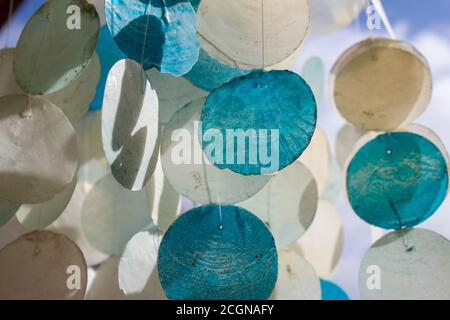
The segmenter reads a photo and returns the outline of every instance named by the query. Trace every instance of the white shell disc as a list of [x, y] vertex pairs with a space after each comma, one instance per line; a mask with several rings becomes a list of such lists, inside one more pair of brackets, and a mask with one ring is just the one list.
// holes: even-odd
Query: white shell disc
[[158, 250], [163, 234], [155, 228], [152, 228], [147, 231], [143, 231], [136, 234], [127, 244], [120, 260], [118, 268], [118, 276], [119, 286], [126, 295], [134, 298], [138, 298], [150, 300], [159, 300], [166, 299], [165, 295], [160, 283], [157, 267]]
[[82, 208], [81, 219], [82, 229], [86, 237], [91, 244], [100, 251], [107, 254], [120, 256], [126, 244], [135, 234], [151, 224], [151, 219], [147, 204], [147, 197], [145, 191], [133, 192], [120, 186], [111, 175], [107, 175], [95, 184], [88, 194]]
[[278, 250], [278, 276], [276, 285], [270, 299], [275, 300], [321, 300], [321, 292], [320, 281], [310, 263], [308, 263], [294, 247], [288, 250]]
[[78, 181], [71, 199], [65, 210], [51, 226], [48, 229], [55, 232], [63, 234], [73, 240], [81, 249], [88, 265], [89, 266], [94, 266], [105, 260], [108, 256], [96, 249], [89, 243], [83, 232], [81, 224], [81, 211], [87, 195], [97, 181], [109, 173], [108, 169], [101, 165], [96, 161], [90, 161], [80, 167], [78, 174]]
[[258, 193], [246, 201], [238, 203], [237, 205], [252, 212], [262, 220], [269, 228], [274, 236], [277, 247], [286, 247], [290, 245], [302, 236], [312, 223], [317, 210], [318, 200], [318, 191], [316, 182], [310, 170], [303, 164], [299, 162], [295, 162], [272, 178], [270, 182]]
[[336, 210], [334, 206], [327, 201], [321, 200], [319, 203], [315, 219], [310, 227], [301, 239], [297, 243], [301, 250], [302, 254], [313, 266], [319, 277], [329, 279], [333, 273], [341, 256], [343, 245], [343, 229], [341, 216]]
[[199, 141], [199, 123], [205, 99], [201, 98], [191, 103], [177, 112], [163, 129], [161, 148], [161, 160], [164, 173], [171, 184], [179, 193], [196, 202], [203, 204], [215, 203], [220, 204], [231, 204], [248, 199], [264, 187], [270, 179], [270, 176], [244, 176], [227, 169], [221, 170], [208, 162]]
[[0, 193], [3, 198], [20, 203], [39, 203], [50, 199], [57, 193], [62, 191], [73, 179], [78, 165], [76, 136], [74, 129], [62, 111], [52, 104], [42, 99], [23, 95], [11, 95], [0, 98], [0, 143], [2, 151], [0, 155]]
[[113, 66], [108, 75], [102, 111], [102, 140], [106, 158], [111, 167], [112, 174], [122, 186], [134, 191], [141, 190], [150, 178], [155, 168], [158, 157], [159, 143], [158, 98], [140, 65], [131, 60], [120, 60]]
[[7, 299], [83, 299], [87, 283], [87, 266], [80, 249], [69, 239], [62, 235], [47, 231], [35, 231], [24, 235], [3, 248], [0, 252], [0, 299]]
[[450, 242], [439, 234], [423, 229], [410, 229], [392, 232], [384, 236], [372, 245], [363, 258], [360, 266], [359, 277], [359, 286], [361, 297], [365, 299], [378, 299], [389, 300], [404, 299], [409, 300], [450, 299]]
[[236, 66], [242, 69], [257, 69], [266, 68], [277, 64], [291, 56], [301, 45], [306, 34], [309, 23], [309, 6], [307, 0], [257, 0], [235, 0], [231, 1], [213, 0], [202, 0], [197, 13], [197, 32], [203, 49], [212, 57], [224, 64], [231, 66]]
[[176, 219], [180, 212], [181, 208], [181, 197], [171, 185], [165, 176], [162, 167], [161, 160], [159, 159], [154, 173], [150, 181], [146, 186], [147, 197], [148, 199], [148, 204], [154, 224], [158, 227], [158, 229], [165, 232]]

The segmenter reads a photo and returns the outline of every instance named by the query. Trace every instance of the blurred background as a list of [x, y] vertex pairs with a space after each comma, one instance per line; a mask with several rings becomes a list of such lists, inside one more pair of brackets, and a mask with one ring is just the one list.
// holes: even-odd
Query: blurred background
[[[448, 16], [450, 9], [450, 0], [385, 0], [383, 3], [397, 38], [408, 42], [415, 46], [427, 59], [432, 69], [434, 84], [433, 98], [431, 104], [427, 110], [416, 122], [424, 125], [434, 130], [441, 137], [448, 151], [450, 147], [450, 20]], [[369, 226], [355, 215], [341, 192], [336, 204], [338, 210], [342, 217], [344, 226], [344, 246], [343, 253], [336, 271], [332, 280], [341, 286], [349, 295], [351, 299], [359, 299], [358, 286], [357, 282], [359, 266], [362, 256], [372, 243], [372, 234]], [[380, 30], [369, 31], [366, 25], [367, 17], [365, 11], [349, 26], [329, 35], [318, 37], [309, 37], [304, 41], [303, 49], [298, 56], [293, 71], [300, 72], [305, 62], [312, 57], [320, 57], [325, 64], [327, 76], [334, 63], [343, 51], [355, 43], [369, 36], [388, 36], [383, 26]], [[0, 0], [0, 48], [15, 46], [23, 27], [30, 17], [42, 4], [45, 0], [15, 0], [12, 15], [8, 20], [10, 0]], [[325, 96], [321, 101], [319, 108], [319, 125], [327, 135], [331, 151], [335, 153], [335, 141], [338, 131], [345, 123], [332, 106], [329, 93], [326, 84], [325, 89]], [[443, 205], [432, 217], [419, 227], [435, 231], [450, 239], [450, 201], [448, 197]]]

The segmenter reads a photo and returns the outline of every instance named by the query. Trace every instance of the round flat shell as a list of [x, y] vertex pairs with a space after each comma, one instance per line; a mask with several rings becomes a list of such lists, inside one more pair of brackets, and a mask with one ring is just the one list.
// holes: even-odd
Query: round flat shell
[[297, 251], [291, 249], [289, 250], [278, 250], [278, 277], [276, 285], [271, 297], [274, 300], [320, 300], [321, 294], [320, 282], [313, 268]]
[[206, 101], [201, 118], [203, 138], [203, 148], [208, 159], [215, 165], [221, 169], [228, 169], [246, 175], [272, 174], [286, 167], [299, 158], [310, 142], [316, 126], [317, 114], [317, 109], [314, 95], [307, 83], [298, 75], [289, 71], [255, 71], [246, 76], [234, 79], [221, 87], [211, 92]]
[[254, 196], [243, 202], [238, 203], [239, 206], [245, 208], [259, 217], [269, 228], [274, 236], [277, 247], [286, 247], [292, 244], [302, 236], [312, 223], [316, 212], [319, 199], [317, 184], [310, 170], [303, 163], [296, 162], [272, 178], [268, 184], [259, 192]]
[[106, 22], [117, 45], [128, 57], [142, 64], [145, 70], [155, 67], [163, 73], [167, 73], [178, 77], [187, 73], [198, 60], [200, 45], [196, 35], [196, 28], [195, 24], [196, 18], [195, 11], [189, 2], [185, 0], [157, 1], [127, 0], [105, 0], [105, 7]]
[[161, 300], [166, 298], [160, 283], [157, 268], [157, 261], [158, 251], [163, 234], [155, 228], [152, 228], [147, 231], [143, 231], [136, 234], [127, 244], [121, 257], [118, 269], [118, 276], [119, 286], [126, 295], [137, 298], [152, 300]]
[[379, 300], [395, 300], [399, 299], [412, 300], [421, 300], [450, 299], [449, 287], [450, 271], [450, 242], [440, 235], [424, 229], [411, 229], [409, 230], [400, 230], [387, 234], [380, 239], [367, 251], [362, 260], [359, 272], [359, 288], [362, 299]]
[[358, 216], [369, 224], [386, 229], [399, 229], [403, 227], [412, 227], [426, 220], [437, 210], [446, 196], [449, 184], [447, 162], [440, 150], [430, 141], [423, 137], [413, 133], [405, 132], [393, 132], [379, 135], [359, 149], [352, 159], [347, 169], [346, 180], [347, 195], [353, 209]]
[[330, 82], [335, 105], [340, 114], [351, 124], [363, 129], [379, 131], [391, 131], [411, 122], [424, 112], [431, 99], [432, 85], [431, 71], [425, 58], [413, 47], [407, 43], [399, 41], [381, 38], [370, 38], [354, 45], [342, 55], [333, 67]]
[[55, 194], [60, 192], [73, 180], [78, 164], [76, 135], [73, 127], [62, 111], [52, 104], [40, 98], [22, 95], [11, 95], [0, 98], [0, 143], [2, 150], [0, 157], [0, 193], [3, 198], [20, 203], [38, 203], [51, 199]]
[[149, 180], [155, 168], [158, 157], [159, 145], [158, 97], [148, 81], [146, 76], [140, 65], [131, 60], [120, 60], [114, 65], [109, 74], [103, 102], [105, 106], [102, 110], [102, 140], [106, 158], [111, 167], [112, 174], [121, 185], [128, 189], [135, 191], [141, 190]]
[[199, 138], [200, 117], [206, 100], [202, 98], [189, 104], [177, 112], [165, 127], [162, 135], [161, 154], [162, 165], [165, 175], [171, 184], [179, 193], [196, 202], [204, 204], [214, 203], [231, 204], [248, 199], [264, 187], [270, 179], [270, 176], [245, 176], [227, 169], [220, 169], [208, 162], [203, 152]]
[[21, 35], [16, 48], [14, 70], [17, 82], [23, 90], [33, 95], [41, 95], [53, 93], [66, 87], [79, 76], [86, 67], [94, 54], [100, 26], [99, 17], [94, 6], [83, 0], [60, 0], [45, 2], [34, 14], [26, 25]]
[[300, 47], [305, 37], [309, 24], [309, 6], [307, 0], [236, 0], [232, 1], [210, 0], [202, 0], [197, 13], [197, 32], [203, 49], [213, 58], [224, 64], [248, 70], [266, 68], [281, 62], [287, 58]]
[[342, 219], [339, 213], [333, 205], [326, 201], [322, 200], [319, 203], [316, 215], [312, 224], [305, 234], [296, 242], [302, 252], [302, 256], [306, 258], [313, 266], [316, 271], [318, 276], [322, 278], [330, 278], [335, 270], [342, 253], [343, 245], [343, 230]]
[[37, 299], [42, 300], [83, 299], [87, 283], [87, 266], [80, 249], [68, 238], [62, 235], [47, 231], [36, 231], [24, 235], [3, 248], [0, 252], [0, 299]]
[[94, 185], [98, 181], [103, 177], [109, 174], [109, 170], [95, 161], [90, 161], [79, 168], [77, 184], [71, 199], [64, 211], [48, 228], [48, 230], [66, 235], [76, 243], [82, 251], [88, 266], [95, 266], [107, 259], [108, 256], [95, 248], [90, 244], [82, 229], [81, 218], [82, 207], [86, 200], [87, 195]]
[[191, 210], [180, 216], [165, 234], [160, 246], [158, 256], [158, 270], [162, 286], [168, 298], [174, 300], [184, 299], [191, 300], [236, 300], [240, 299], [251, 300], [261, 300], [269, 297], [275, 285], [277, 277], [277, 255], [273, 237], [263, 223], [257, 217], [245, 210], [232, 206], [204, 206]]
[[119, 257], [112, 256], [102, 263], [96, 270], [94, 279], [91, 286], [86, 294], [86, 300], [125, 300], [126, 296], [119, 287], [118, 278], [118, 266], [120, 261]]
[[120, 186], [111, 175], [107, 175], [94, 185], [86, 197], [82, 207], [81, 219], [82, 229], [87, 239], [95, 248], [104, 253], [112, 255], [121, 255], [126, 244], [132, 237], [133, 235], [142, 230], [151, 223], [150, 213], [148, 212], [147, 199], [145, 191], [133, 192]]

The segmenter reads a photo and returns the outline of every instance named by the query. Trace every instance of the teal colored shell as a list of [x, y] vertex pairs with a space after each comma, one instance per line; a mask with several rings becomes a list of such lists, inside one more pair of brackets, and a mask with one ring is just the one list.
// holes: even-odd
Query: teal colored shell
[[207, 91], [211, 91], [217, 88], [233, 79], [251, 73], [247, 70], [242, 70], [236, 67], [232, 67], [222, 64], [210, 56], [201, 48], [198, 61], [191, 70], [185, 76], [189, 81], [197, 87]]
[[125, 54], [119, 49], [113, 39], [109, 30], [107, 26], [103, 26], [100, 30], [99, 36], [97, 44], [96, 51], [100, 61], [100, 68], [101, 72], [100, 79], [96, 91], [96, 95], [90, 106], [90, 110], [94, 111], [102, 109], [103, 99], [108, 74], [113, 65], [118, 61], [126, 58]]
[[333, 282], [322, 279], [320, 279], [320, 283], [322, 295], [322, 300], [350, 300], [348, 296], [345, 292], [344, 290], [334, 283]]
[[367, 223], [386, 229], [399, 229], [403, 227], [412, 227], [422, 222], [431, 216], [438, 208], [446, 196], [448, 185], [448, 170], [444, 156], [435, 145], [428, 140], [416, 134], [404, 132], [394, 132], [377, 136], [358, 151], [348, 166], [346, 182], [348, 197], [355, 213]]
[[105, 0], [105, 13], [107, 25], [120, 49], [130, 58], [142, 64], [146, 71], [155, 66], [161, 73], [168, 73], [174, 76], [182, 76], [190, 70], [198, 60], [200, 45], [196, 35], [196, 14], [190, 2], [186, 0]]
[[276, 283], [278, 270], [277, 254], [273, 237], [262, 221], [246, 210], [233, 206], [203, 206], [191, 210], [180, 216], [165, 234], [160, 246], [158, 256], [158, 270], [161, 283], [166, 294], [169, 299], [178, 300], [184, 299], [189, 300], [261, 300], [269, 297]]
[[[286, 167], [299, 158], [310, 142], [316, 126], [317, 114], [317, 108], [314, 95], [308, 84], [298, 75], [289, 71], [255, 71], [247, 75], [235, 79], [212, 91], [208, 97], [201, 117], [203, 138], [202, 145], [206, 155], [213, 164], [222, 169], [228, 169], [246, 175], [257, 175], [274, 173]], [[230, 130], [240, 130], [244, 132], [256, 132], [251, 139], [247, 137], [245, 149], [240, 148], [243, 144], [226, 138]], [[208, 151], [218, 145], [217, 140], [205, 139], [205, 135], [218, 130], [223, 136], [222, 163], [220, 157]], [[262, 155], [267, 154], [269, 161], [263, 161]]]

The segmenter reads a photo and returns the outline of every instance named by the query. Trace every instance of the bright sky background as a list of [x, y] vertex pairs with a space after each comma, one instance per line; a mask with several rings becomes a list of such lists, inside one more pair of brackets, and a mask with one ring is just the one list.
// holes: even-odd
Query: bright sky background
[[[434, 83], [433, 99], [429, 109], [415, 122], [423, 124], [433, 129], [442, 139], [448, 150], [450, 149], [450, 19], [449, 21], [450, 0], [383, 0], [385, 10], [393, 25], [397, 38], [411, 43], [422, 52], [429, 62], [433, 73]], [[357, 281], [359, 266], [362, 256], [371, 244], [369, 226], [358, 218], [352, 211], [342, 194], [336, 205], [343, 218], [345, 238], [344, 252], [333, 280], [343, 287], [353, 300], [359, 298]], [[359, 19], [347, 28], [328, 36], [317, 38], [310, 38], [305, 41], [304, 48], [300, 55], [296, 64], [295, 71], [300, 71], [305, 61], [314, 56], [322, 57], [328, 71], [342, 52], [356, 42], [368, 36], [369, 32], [365, 26], [366, 17], [363, 13]], [[332, 107], [326, 90], [327, 95], [320, 106], [319, 125], [327, 134], [331, 148], [334, 152], [335, 137], [344, 122]], [[24, 4], [13, 18], [10, 25], [8, 46], [14, 47], [22, 28], [33, 12], [42, 4], [44, 0], [29, 0]], [[450, 200], [448, 197], [442, 207], [427, 221], [419, 227], [430, 229], [450, 239]], [[0, 47], [6, 47], [7, 30], [1, 30], [0, 35]], [[372, 34], [376, 36], [388, 36], [383, 29]]]

